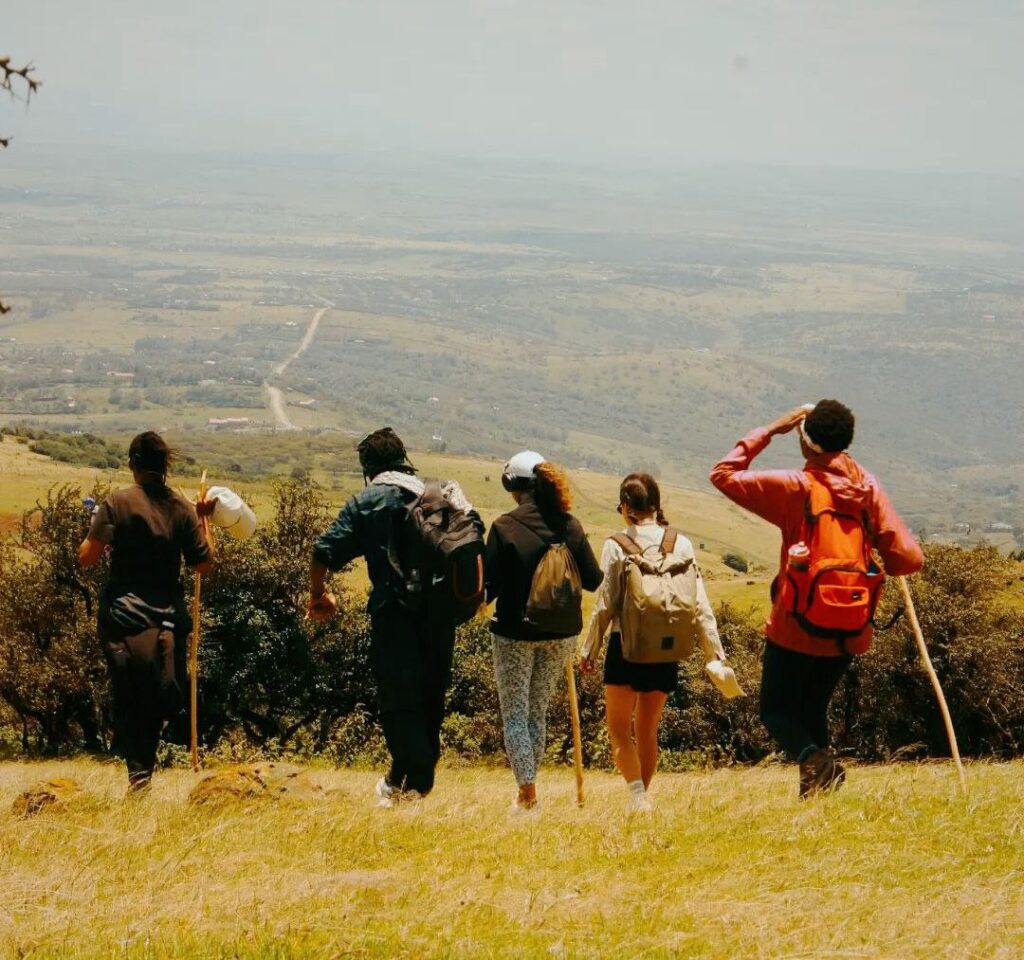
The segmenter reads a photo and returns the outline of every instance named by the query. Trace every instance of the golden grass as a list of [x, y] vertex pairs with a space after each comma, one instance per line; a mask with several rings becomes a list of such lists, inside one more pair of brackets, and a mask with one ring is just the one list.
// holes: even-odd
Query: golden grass
[[[420, 806], [384, 812], [371, 807], [372, 772], [316, 770], [328, 796], [315, 804], [273, 802], [215, 810], [190, 808], [185, 797], [196, 778], [184, 771], [161, 772], [148, 799], [122, 799], [122, 770], [118, 765], [77, 762], [0, 765], [0, 945], [11, 957], [785, 957], [1014, 958], [1024, 955], [1021, 783], [1024, 764], [976, 765], [970, 769], [971, 798], [956, 797], [952, 772], [946, 765], [855, 768], [846, 791], [824, 801], [801, 803], [794, 798], [794, 770], [781, 767], [664, 775], [655, 780], [656, 814], [644, 820], [625, 814], [623, 783], [609, 774], [589, 774], [587, 808], [575, 809], [571, 775], [563, 768], [542, 773], [543, 810], [537, 815], [515, 820], [506, 813], [513, 783], [506, 770], [442, 769], [436, 793]], [[8, 811], [16, 793], [41, 776], [72, 775], [84, 781], [89, 797], [66, 808], [21, 821]]]

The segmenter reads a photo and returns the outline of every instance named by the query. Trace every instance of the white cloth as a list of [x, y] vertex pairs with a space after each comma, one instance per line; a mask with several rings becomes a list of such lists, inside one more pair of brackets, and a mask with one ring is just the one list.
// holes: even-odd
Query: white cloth
[[[423, 494], [426, 486], [425, 482], [418, 476], [400, 471], [385, 471], [374, 477], [371, 483], [375, 485], [387, 484], [397, 486], [412, 493], [417, 497]], [[473, 507], [456, 481], [439, 481], [443, 496], [457, 509], [466, 512], [472, 511]]]
[[[603, 548], [600, 563], [604, 575], [582, 649], [582, 655], [595, 660], [600, 653], [608, 629], [619, 630], [618, 620], [622, 601], [622, 586], [626, 553], [613, 538], [607, 538]], [[717, 630], [717, 623], [698, 568], [697, 601], [698, 636], [707, 661], [727, 659]], [[624, 532], [643, 549], [660, 545], [666, 530], [653, 519], [637, 525], [631, 525]], [[672, 553], [673, 558], [696, 560], [692, 544], [684, 535], [678, 534]]]

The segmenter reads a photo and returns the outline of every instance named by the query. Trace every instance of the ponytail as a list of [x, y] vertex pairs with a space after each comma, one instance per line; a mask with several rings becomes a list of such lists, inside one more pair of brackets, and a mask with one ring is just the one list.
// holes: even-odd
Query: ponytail
[[540, 511], [547, 514], [569, 514], [572, 506], [572, 496], [568, 478], [564, 471], [554, 464], [546, 461], [535, 466], [534, 498]]
[[648, 473], [634, 473], [624, 478], [620, 486], [620, 502], [628, 519], [635, 523], [638, 517], [654, 514], [658, 526], [666, 527], [670, 525], [664, 514], [661, 505], [660, 489], [655, 479]]
[[166, 486], [166, 478], [169, 468], [177, 458], [177, 452], [169, 446], [157, 432], [147, 431], [134, 437], [129, 447], [129, 466], [142, 476], [147, 483], [158, 486]]

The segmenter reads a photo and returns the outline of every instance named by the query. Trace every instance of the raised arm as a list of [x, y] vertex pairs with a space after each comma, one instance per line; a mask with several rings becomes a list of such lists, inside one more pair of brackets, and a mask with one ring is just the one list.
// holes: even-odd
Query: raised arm
[[777, 526], [784, 526], [787, 506], [792, 495], [804, 490], [804, 481], [800, 470], [771, 470], [759, 471], [750, 469], [751, 463], [770, 443], [773, 437], [792, 431], [806, 414], [806, 410], [801, 407], [781, 417], [771, 425], [750, 431], [711, 471], [710, 480], [715, 487], [735, 503]]

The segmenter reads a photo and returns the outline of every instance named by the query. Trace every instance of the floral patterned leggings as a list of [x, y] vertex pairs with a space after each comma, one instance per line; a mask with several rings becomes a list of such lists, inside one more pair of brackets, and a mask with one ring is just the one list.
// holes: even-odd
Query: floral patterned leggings
[[492, 644], [496, 679], [507, 755], [519, 786], [534, 783], [546, 749], [546, 719], [549, 702], [565, 674], [566, 663], [575, 650], [576, 638], [546, 641], [520, 641], [492, 635]]

